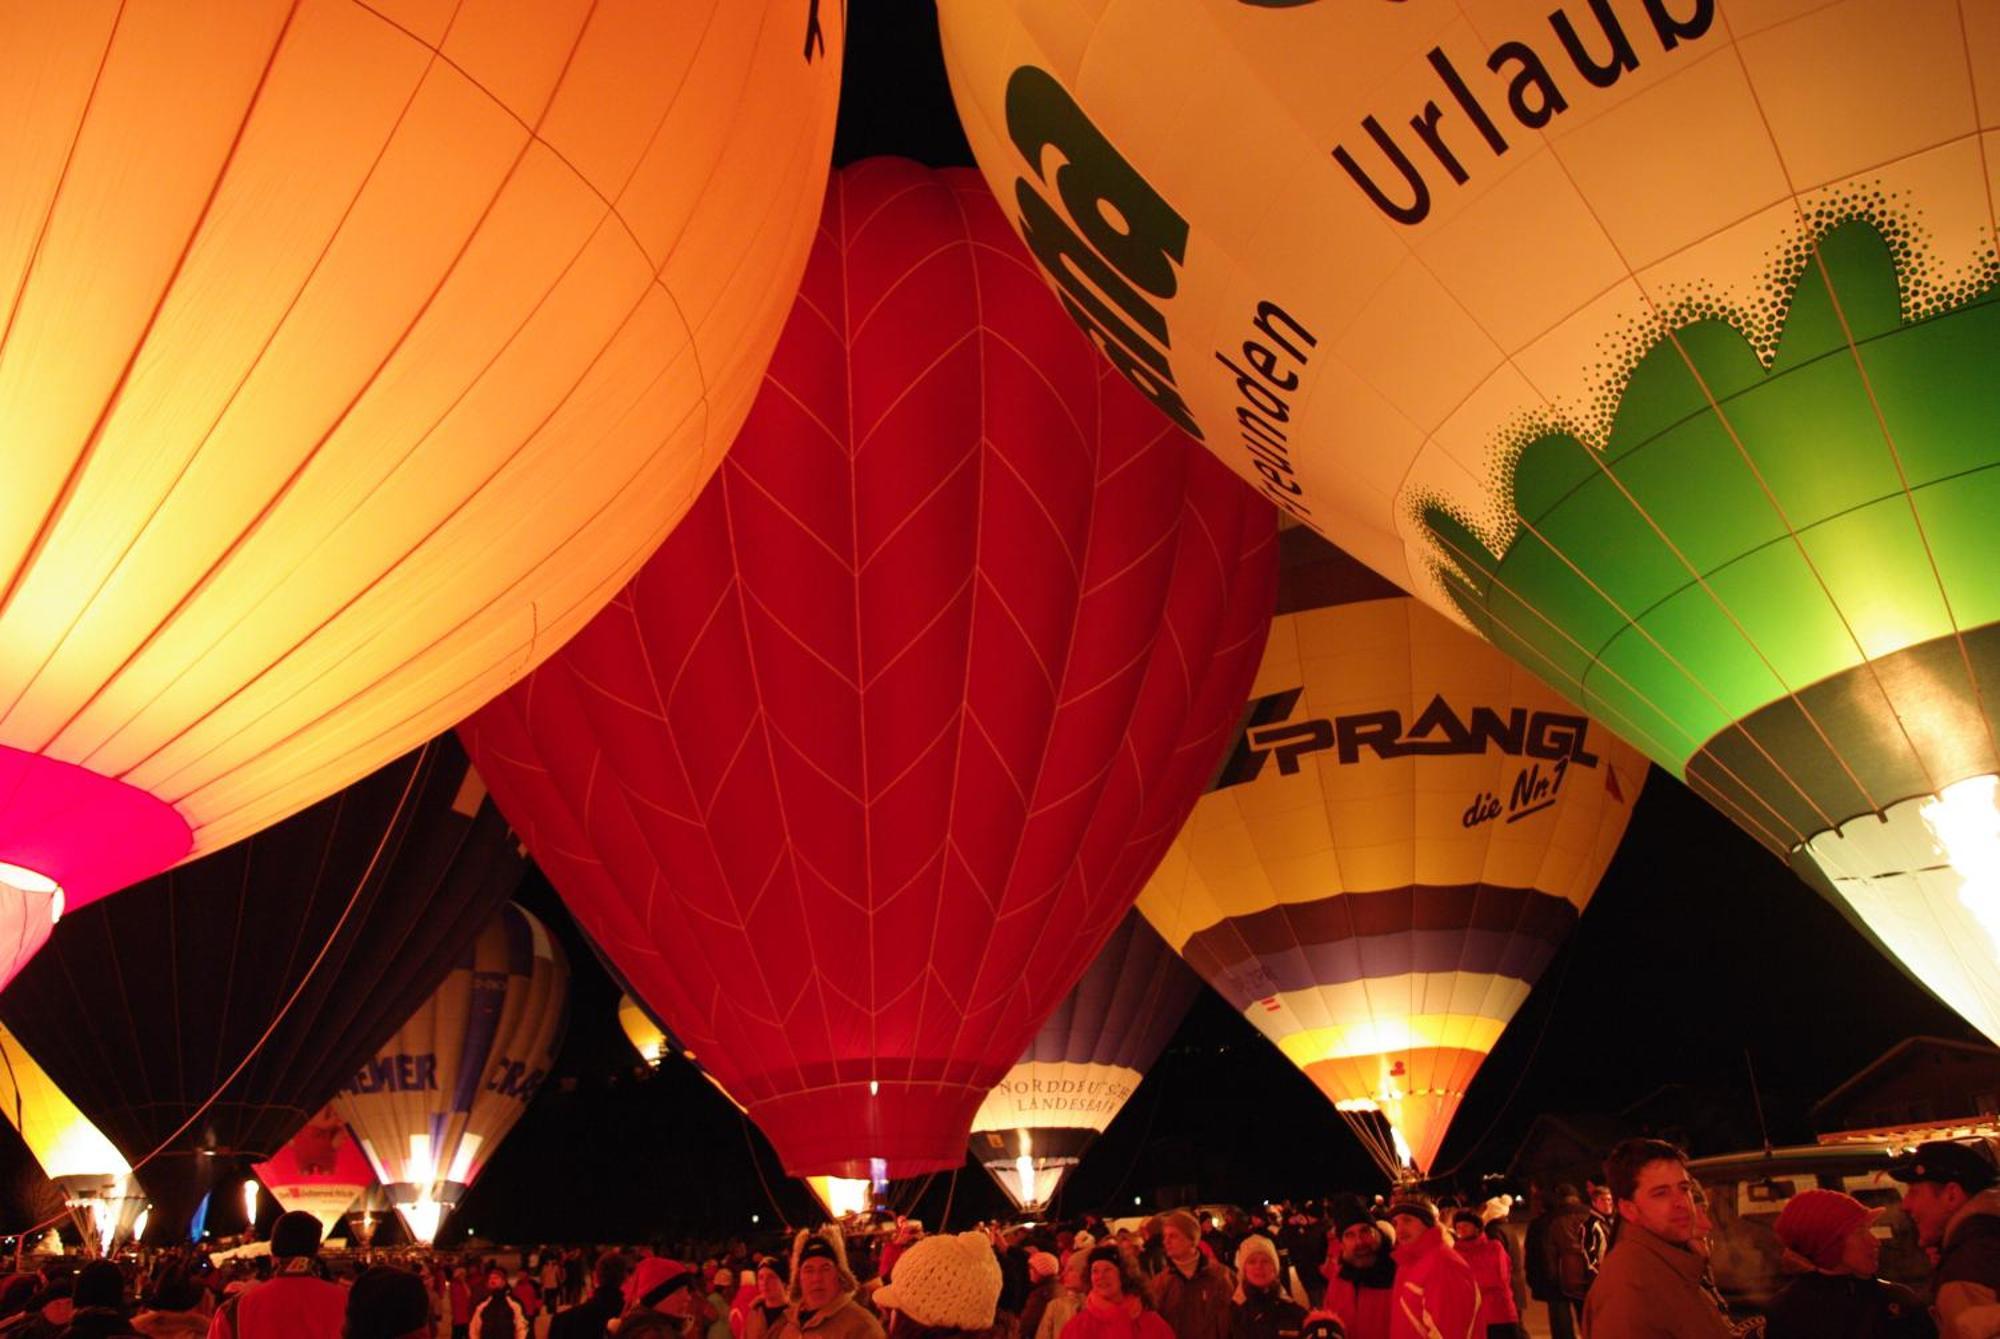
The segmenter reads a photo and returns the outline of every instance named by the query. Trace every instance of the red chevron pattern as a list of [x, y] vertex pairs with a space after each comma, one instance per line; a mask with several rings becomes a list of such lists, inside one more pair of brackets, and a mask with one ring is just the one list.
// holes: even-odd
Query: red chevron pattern
[[961, 1164], [971, 1116], [1117, 925], [1214, 769], [1248, 692], [1275, 600], [1275, 527], [1270, 508], [1131, 391], [1064, 315], [977, 174], [876, 159], [835, 174], [800, 294], [751, 417], [712, 484], [637, 579], [569, 646], [461, 729], [491, 789], [569, 905], [631, 986], [768, 1133], [790, 1173], [863, 1175], [872, 1156], [898, 1176]]

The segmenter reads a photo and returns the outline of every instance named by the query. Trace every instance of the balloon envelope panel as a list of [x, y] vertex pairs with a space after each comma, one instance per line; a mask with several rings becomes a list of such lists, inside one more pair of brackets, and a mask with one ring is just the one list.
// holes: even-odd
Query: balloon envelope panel
[[748, 409], [804, 259], [823, 186], [838, 90], [839, 8], [738, 0], [675, 5], [349, 4], [342, 0], [215, 0], [204, 4], [39, 6], [8, 17], [0, 63], [0, 157], [12, 203], [0, 221], [0, 290], [8, 294], [1, 364], [0, 645], [0, 857], [64, 888], [70, 909], [295, 813], [451, 725], [583, 625], [685, 511]]
[[1348, 1109], [1380, 1109], [1407, 1143], [1416, 1167], [1427, 1168], [1473, 1075], [1593, 894], [1623, 832], [1647, 770], [1644, 758], [1551, 692], [1534, 676], [1298, 527], [1285, 532], [1286, 567], [1279, 606], [1241, 736], [1138, 902], [1140, 911], [1213, 987], [1233, 1003], [1334, 1101]]
[[[1524, 663], [1839, 897], [1916, 975], [1997, 1038], [2000, 1006], [1980, 986], [2000, 973], [2000, 814], [1991, 797], [2000, 753], [2000, 446], [1989, 427], [2000, 410], [2000, 248], [1996, 248], [1992, 141], [2000, 116], [2000, 15], [1944, 1], [1843, 0], [1805, 8], [1750, 0], [1257, 5], [1190, 0], [947, 0], [940, 8], [953, 87], [980, 164], [1106, 351], [1287, 512]], [[1874, 844], [1855, 825], [1880, 818], [1899, 835]]]
[[565, 901], [641, 999], [771, 1137], [790, 1173], [859, 1176], [879, 1157], [893, 1177], [961, 1163], [970, 1116], [1113, 928], [1210, 770], [1241, 701], [1268, 616], [1274, 575], [1271, 514], [1104, 368], [1046, 292], [976, 175], [877, 159], [836, 175], [801, 294], [757, 406], [714, 483], [645, 571], [544, 670], [471, 719], [461, 731]]

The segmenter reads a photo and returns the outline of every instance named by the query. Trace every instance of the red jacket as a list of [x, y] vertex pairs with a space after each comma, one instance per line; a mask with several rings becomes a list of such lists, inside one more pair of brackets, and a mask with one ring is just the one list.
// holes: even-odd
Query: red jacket
[[337, 1285], [303, 1273], [282, 1273], [239, 1294], [232, 1306], [218, 1312], [210, 1324], [209, 1339], [340, 1339], [345, 1322], [346, 1290]]
[[1084, 1303], [1062, 1329], [1059, 1339], [1175, 1339], [1174, 1332], [1157, 1312], [1145, 1308], [1138, 1298], [1127, 1297], [1124, 1307], [1106, 1306], [1093, 1295], [1086, 1295]]
[[1483, 1235], [1453, 1242], [1454, 1247], [1471, 1268], [1480, 1296], [1480, 1334], [1491, 1325], [1518, 1323], [1520, 1316], [1512, 1285], [1512, 1262], [1505, 1247], [1500, 1242]]
[[1480, 1332], [1480, 1291], [1469, 1263], [1451, 1246], [1444, 1228], [1435, 1226], [1394, 1251], [1396, 1270], [1392, 1308], [1391, 1339], [1471, 1339]]
[[1329, 1278], [1323, 1306], [1339, 1318], [1345, 1330], [1347, 1339], [1390, 1339], [1393, 1295], [1393, 1287], [1367, 1287], [1360, 1280], [1342, 1276], [1337, 1270]]

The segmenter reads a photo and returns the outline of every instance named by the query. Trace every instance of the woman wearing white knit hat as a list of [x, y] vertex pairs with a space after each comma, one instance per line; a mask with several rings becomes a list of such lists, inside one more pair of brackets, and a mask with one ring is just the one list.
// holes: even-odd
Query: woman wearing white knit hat
[[877, 1291], [873, 1299], [877, 1307], [894, 1313], [888, 1332], [892, 1339], [935, 1339], [942, 1336], [985, 1335], [994, 1329], [996, 1306], [1004, 1284], [999, 1261], [986, 1235], [978, 1232], [928, 1236], [908, 1248], [897, 1261], [892, 1280]]

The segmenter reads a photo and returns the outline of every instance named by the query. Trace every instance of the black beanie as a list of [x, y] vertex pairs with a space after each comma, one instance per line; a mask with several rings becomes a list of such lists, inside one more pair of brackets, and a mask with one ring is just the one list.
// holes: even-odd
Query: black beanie
[[94, 1260], [84, 1266], [77, 1274], [72, 1299], [77, 1308], [93, 1307], [116, 1308], [124, 1306], [125, 1278], [116, 1264], [105, 1260]]
[[346, 1310], [346, 1339], [399, 1339], [426, 1331], [430, 1322], [430, 1302], [423, 1280], [408, 1271], [387, 1265], [375, 1265], [363, 1272], [350, 1287]]
[[284, 1214], [274, 1224], [270, 1239], [271, 1256], [278, 1258], [310, 1257], [316, 1255], [321, 1241], [321, 1224], [314, 1215], [301, 1211], [292, 1211]]

